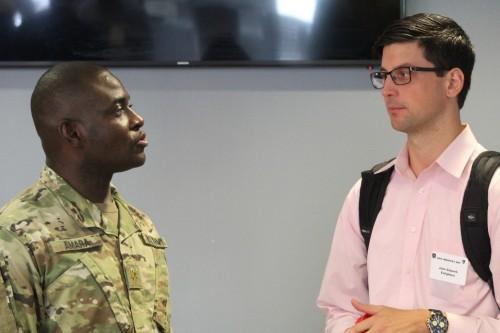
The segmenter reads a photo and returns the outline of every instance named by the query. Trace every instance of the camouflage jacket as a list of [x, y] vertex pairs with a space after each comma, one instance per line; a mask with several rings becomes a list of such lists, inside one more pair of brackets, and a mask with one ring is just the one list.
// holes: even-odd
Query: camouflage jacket
[[111, 192], [119, 211], [120, 228], [115, 232], [105, 227], [108, 222], [96, 205], [84, 198], [50, 168], [45, 167], [39, 181], [15, 198], [0, 210], [0, 333], [27, 332], [133, 332], [138, 333], [171, 332], [168, 275], [167, 265], [165, 257], [166, 242], [161, 238], [148, 217], [125, 202], [113, 187]]

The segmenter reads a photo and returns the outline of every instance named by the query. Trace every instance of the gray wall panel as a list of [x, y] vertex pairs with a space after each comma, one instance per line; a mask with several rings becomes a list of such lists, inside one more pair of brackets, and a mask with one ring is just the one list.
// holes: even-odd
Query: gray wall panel
[[[164, 69], [119, 69], [113, 70], [123, 81], [130, 92], [136, 108], [146, 119], [146, 128], [151, 144], [147, 149], [148, 161], [144, 167], [116, 176], [113, 181], [127, 198], [150, 214], [169, 243], [168, 255], [171, 272], [174, 326], [177, 332], [256, 333], [291, 333], [322, 332], [324, 316], [314, 306], [329, 249], [336, 218], [347, 191], [359, 176], [359, 171], [396, 154], [404, 140], [403, 136], [391, 130], [379, 92], [371, 90], [366, 68]], [[408, 0], [407, 13], [437, 12], [454, 17], [468, 32], [476, 47], [477, 64], [470, 93], [462, 117], [472, 125], [477, 137], [489, 148], [500, 150], [500, 116], [498, 55], [500, 51], [500, 2], [492, 0], [476, 2], [461, 0]], [[29, 96], [41, 69], [1, 69], [0, 74], [0, 99], [2, 103], [2, 154], [0, 202], [4, 202], [36, 179], [43, 162], [43, 156], [29, 116]]]

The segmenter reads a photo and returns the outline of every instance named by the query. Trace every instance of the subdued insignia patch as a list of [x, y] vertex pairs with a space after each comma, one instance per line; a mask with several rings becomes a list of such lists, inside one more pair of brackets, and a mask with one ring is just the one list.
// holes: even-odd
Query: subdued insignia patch
[[102, 246], [102, 240], [99, 235], [95, 234], [96, 235], [92, 235], [74, 238], [56, 240], [49, 243], [55, 253], [61, 252], [86, 250], [89, 249]]
[[158, 248], [167, 248], [167, 243], [164, 238], [160, 237], [154, 237], [150, 235], [144, 234], [146, 233], [141, 233], [142, 238], [145, 244], [151, 246]]
[[126, 274], [128, 289], [140, 289], [143, 287], [142, 282], [141, 273], [138, 265], [130, 264], [128, 264], [124, 266]]

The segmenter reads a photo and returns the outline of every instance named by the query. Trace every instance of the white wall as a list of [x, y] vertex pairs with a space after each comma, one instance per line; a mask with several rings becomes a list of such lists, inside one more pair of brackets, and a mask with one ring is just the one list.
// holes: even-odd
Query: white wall
[[[116, 176], [114, 182], [128, 199], [149, 213], [169, 242], [168, 254], [171, 273], [174, 325], [177, 332], [256, 333], [306, 333], [323, 331], [323, 316], [314, 305], [328, 252], [336, 217], [346, 193], [362, 170], [397, 153], [404, 138], [390, 129], [379, 93], [371, 89], [366, 68], [171, 69], [114, 69], [114, 73], [121, 78], [130, 92], [136, 108], [145, 118], [150, 144], [147, 163], [144, 167]], [[493, 0], [407, 0], [407, 13], [438, 12], [455, 18], [467, 31], [476, 47], [477, 61], [471, 90], [462, 117], [472, 125], [476, 135], [487, 147], [499, 150], [500, 103], [499, 98], [500, 2]], [[4, 202], [36, 179], [43, 162], [43, 156], [29, 116], [29, 99], [32, 88], [43, 69], [0, 69], [1, 133], [0, 202]]]

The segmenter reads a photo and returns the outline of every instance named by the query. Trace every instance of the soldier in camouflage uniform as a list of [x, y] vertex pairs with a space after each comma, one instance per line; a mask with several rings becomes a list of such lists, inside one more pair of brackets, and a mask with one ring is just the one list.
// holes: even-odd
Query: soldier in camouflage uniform
[[31, 103], [32, 115], [46, 155], [46, 164], [39, 180], [0, 210], [0, 333], [27, 332], [134, 332], [138, 333], [171, 332], [168, 275], [165, 253], [166, 245], [147, 216], [126, 202], [110, 183], [113, 173], [140, 166], [145, 162], [146, 137], [141, 128], [145, 121], [130, 107], [128, 94], [121, 82], [106, 69], [87, 63], [63, 63], [50, 68], [39, 80], [33, 93]]

